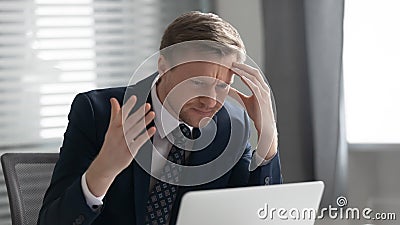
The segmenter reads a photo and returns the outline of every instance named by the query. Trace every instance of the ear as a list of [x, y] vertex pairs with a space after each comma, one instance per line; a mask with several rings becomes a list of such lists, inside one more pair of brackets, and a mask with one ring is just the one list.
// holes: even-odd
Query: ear
[[169, 65], [166, 59], [163, 55], [160, 55], [159, 59], [158, 60], [158, 72], [161, 76], [168, 71]]

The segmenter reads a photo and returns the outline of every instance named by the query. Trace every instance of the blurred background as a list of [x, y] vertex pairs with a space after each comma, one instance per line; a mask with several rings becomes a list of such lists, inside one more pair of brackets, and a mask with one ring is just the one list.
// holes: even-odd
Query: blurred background
[[[400, 13], [400, 0], [252, 0], [248, 1], [232, 0], [59, 0], [0, 0], [0, 154], [7, 152], [58, 152], [67, 123], [67, 117], [72, 100], [77, 93], [98, 88], [126, 85], [134, 71], [142, 61], [158, 50], [160, 40], [164, 29], [178, 15], [193, 10], [216, 13], [236, 27], [241, 35], [249, 55], [265, 73], [274, 93], [277, 109], [279, 142], [284, 183], [318, 180], [325, 181], [325, 190], [321, 206], [335, 205], [337, 196], [346, 196], [351, 207], [370, 207], [376, 211], [389, 212], [400, 212], [400, 118], [400, 88]], [[6, 188], [2, 174], [0, 180], [0, 224], [11, 224]], [[388, 221], [375, 224], [398, 224]]]

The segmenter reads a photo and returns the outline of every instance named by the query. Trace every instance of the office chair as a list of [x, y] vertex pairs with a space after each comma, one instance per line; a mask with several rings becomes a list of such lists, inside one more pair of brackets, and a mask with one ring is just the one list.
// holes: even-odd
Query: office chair
[[5, 179], [9, 201], [11, 214], [12, 224], [15, 225], [36, 225], [38, 217], [39, 211], [41, 207], [44, 195], [49, 185], [54, 167], [58, 159], [59, 155], [58, 153], [6, 153], [1, 156], [1, 162]]

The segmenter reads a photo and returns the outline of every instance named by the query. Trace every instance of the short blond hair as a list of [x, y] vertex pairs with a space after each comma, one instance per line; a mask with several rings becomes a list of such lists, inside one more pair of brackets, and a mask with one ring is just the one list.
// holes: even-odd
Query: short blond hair
[[[204, 13], [197, 11], [191, 11], [180, 16], [173, 21], [166, 29], [163, 34], [160, 46], [160, 50], [164, 49], [175, 44], [190, 41], [194, 41], [199, 40], [216, 42], [217, 44], [225, 47], [221, 53], [221, 48], [218, 48], [221, 54], [225, 55], [234, 53], [232, 50], [237, 51], [244, 55], [246, 54], [245, 46], [237, 30], [232, 25], [215, 14], [211, 13]], [[231, 49], [227, 53], [225, 49]], [[242, 55], [237, 57], [242, 58]]]

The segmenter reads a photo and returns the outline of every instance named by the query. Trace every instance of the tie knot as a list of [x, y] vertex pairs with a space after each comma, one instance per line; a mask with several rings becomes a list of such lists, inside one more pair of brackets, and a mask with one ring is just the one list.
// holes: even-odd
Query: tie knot
[[200, 135], [200, 130], [197, 128], [193, 128], [193, 131], [191, 131], [189, 127], [186, 125], [182, 123], [178, 127], [171, 132], [172, 138], [173, 136], [172, 144], [181, 148], [183, 148], [183, 147], [187, 141], [187, 139], [191, 139], [192, 140], [198, 138]]
[[191, 131], [189, 127], [182, 123], [178, 125], [180, 126], [179, 127], [183, 135], [187, 138], [192, 139], [192, 135]]
[[[180, 126], [179, 127], [181, 131], [181, 132], [186, 138], [191, 139], [196, 139], [200, 137], [201, 133], [199, 128], [193, 128], [191, 132], [190, 128], [188, 126], [182, 123], [178, 125]], [[179, 131], [178, 132], [179, 134]]]

